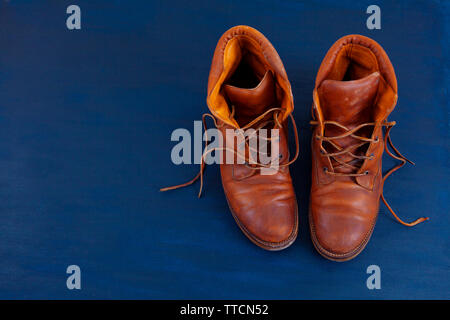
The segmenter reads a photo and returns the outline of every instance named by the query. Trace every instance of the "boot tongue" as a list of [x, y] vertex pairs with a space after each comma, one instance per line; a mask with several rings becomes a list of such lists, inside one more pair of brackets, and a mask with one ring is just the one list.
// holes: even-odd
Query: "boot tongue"
[[[361, 124], [373, 121], [374, 111], [372, 107], [375, 101], [377, 95], [380, 76], [379, 72], [375, 72], [364, 78], [352, 81], [345, 81], [325, 80], [319, 89], [319, 93], [321, 101], [321, 107], [325, 121], [334, 121], [351, 129]], [[333, 140], [333, 142], [343, 148], [359, 143], [362, 141], [349, 136], [344, 138]], [[345, 130], [333, 125], [327, 125], [325, 128], [325, 136], [336, 136], [345, 133]], [[373, 130], [371, 127], [365, 127], [355, 133], [360, 136], [370, 137]], [[346, 162], [351, 161], [355, 166], [358, 160], [349, 155], [337, 156], [341, 161]], [[353, 154], [363, 155], [368, 146], [353, 150]], [[353, 170], [345, 167], [335, 170], [338, 172], [349, 172]], [[324, 145], [329, 152], [336, 152], [336, 148]]]
[[380, 76], [379, 72], [375, 72], [364, 78], [352, 81], [346, 81], [324, 80], [319, 90], [319, 94], [321, 98], [321, 107], [323, 114], [325, 120], [338, 122], [343, 125], [347, 126], [354, 127], [362, 123], [372, 121], [373, 114], [371, 110], [378, 90]]
[[268, 70], [258, 85], [254, 88], [241, 88], [230, 85], [224, 85], [224, 90], [230, 102], [235, 108], [235, 118], [239, 125], [242, 126], [248, 123], [263, 113], [270, 108], [274, 106], [276, 102], [275, 83], [272, 73]]

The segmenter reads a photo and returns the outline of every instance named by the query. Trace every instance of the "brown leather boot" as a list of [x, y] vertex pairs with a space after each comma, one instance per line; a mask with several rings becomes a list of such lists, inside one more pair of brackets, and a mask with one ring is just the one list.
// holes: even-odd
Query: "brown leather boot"
[[[288, 166], [298, 157], [298, 138], [294, 120], [292, 116], [293, 100], [290, 84], [280, 57], [269, 41], [259, 31], [247, 26], [236, 26], [227, 31], [219, 40], [213, 58], [209, 77], [207, 103], [212, 115], [203, 115], [212, 117], [216, 126], [220, 130], [225, 141], [223, 147], [213, 149], [222, 153], [223, 162], [231, 156], [236, 159], [234, 164], [220, 164], [223, 188], [232, 214], [236, 222], [245, 235], [254, 243], [260, 247], [269, 250], [281, 250], [292, 244], [297, 236], [298, 224], [297, 203]], [[279, 168], [269, 174], [262, 174], [262, 170], [270, 168], [259, 160], [259, 156], [251, 158], [249, 139], [244, 139], [242, 144], [237, 142], [230, 148], [227, 143], [230, 138], [227, 134], [227, 129], [234, 130], [239, 129], [244, 130], [253, 129], [258, 137], [261, 129], [279, 129]], [[297, 147], [295, 156], [290, 161], [287, 139], [287, 118], [292, 119]], [[202, 161], [200, 172], [193, 180], [181, 185], [162, 189], [163, 191], [186, 186], [201, 178], [200, 195], [203, 182], [204, 161]], [[206, 148], [204, 157], [214, 150]], [[241, 158], [241, 163], [235, 163]]]
[[[319, 253], [326, 258], [337, 261], [344, 261], [354, 258], [362, 251], [370, 239], [378, 214], [380, 196], [388, 208], [399, 222], [408, 226], [415, 225], [429, 218], [421, 218], [412, 223], [405, 223], [398, 218], [386, 202], [382, 193], [384, 181], [390, 174], [404, 165], [408, 160], [393, 147], [388, 133], [396, 122], [388, 122], [387, 117], [393, 110], [397, 101], [397, 82], [393, 67], [386, 53], [378, 43], [366, 37], [358, 35], [349, 35], [340, 39], [330, 48], [321, 65], [317, 75], [313, 98], [313, 123], [314, 127], [312, 141], [312, 183], [309, 220], [312, 240]], [[382, 177], [382, 157], [384, 148], [390, 156], [402, 162]], [[388, 141], [396, 155], [390, 152], [386, 146]], [[383, 126], [386, 130], [383, 140]]]

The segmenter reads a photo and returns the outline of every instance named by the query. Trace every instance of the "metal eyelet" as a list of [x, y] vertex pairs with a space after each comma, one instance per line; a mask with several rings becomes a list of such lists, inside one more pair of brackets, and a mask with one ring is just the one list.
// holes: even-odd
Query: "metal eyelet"
[[369, 174], [369, 171], [365, 171], [364, 174], [367, 175]]
[[322, 150], [320, 150], [320, 152], [322, 155], [326, 153]]
[[379, 138], [377, 135], [375, 138], [375, 141], [373, 142], [378, 143], [379, 142]]
[[323, 167], [323, 170], [325, 173], [328, 172], [328, 168], [327, 167]]
[[374, 158], [374, 154], [373, 152], [370, 156], [369, 160], [373, 160]]

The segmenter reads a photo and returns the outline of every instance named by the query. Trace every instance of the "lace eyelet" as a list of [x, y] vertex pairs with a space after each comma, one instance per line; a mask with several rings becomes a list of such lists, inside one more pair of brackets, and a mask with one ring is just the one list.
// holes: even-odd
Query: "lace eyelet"
[[373, 160], [374, 158], [374, 154], [373, 152], [370, 156], [369, 160]]
[[322, 150], [320, 150], [320, 152], [322, 155], [326, 153]]
[[328, 168], [327, 167], [323, 167], [323, 170], [325, 173], [328, 172]]
[[375, 141], [373, 142], [378, 143], [379, 142], [379, 138], [377, 135], [375, 138]]
[[316, 140], [320, 140], [320, 137], [318, 136], [316, 136]]
[[283, 155], [281, 153], [279, 156], [279, 159], [282, 159], [283, 157]]
[[369, 174], [369, 171], [365, 171], [364, 174], [367, 175]]

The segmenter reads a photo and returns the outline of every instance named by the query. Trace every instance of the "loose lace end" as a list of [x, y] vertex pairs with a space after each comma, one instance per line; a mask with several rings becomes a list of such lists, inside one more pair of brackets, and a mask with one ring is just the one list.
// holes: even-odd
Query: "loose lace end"
[[425, 221], [429, 220], [429, 217], [422, 217], [418, 219], [413, 222], [409, 223], [406, 223], [402, 221], [398, 221], [402, 224], [409, 227], [412, 227]]
[[162, 192], [168, 191], [170, 190], [174, 190], [182, 187], [180, 186], [170, 186], [172, 187], [168, 187], [160, 188], [159, 191]]
[[173, 190], [181, 188], [188, 186], [192, 184], [199, 179], [201, 174], [203, 170], [201, 167], [201, 171], [191, 180], [185, 183], [177, 185], [166, 187], [160, 189], [160, 192], [164, 192], [166, 191]]
[[425, 221], [430, 220], [430, 218], [428, 217], [424, 217], [417, 219], [414, 223], [413, 221], [413, 225], [415, 225], [421, 223]]
[[416, 225], [421, 223], [430, 219], [429, 217], [422, 217], [410, 223], [405, 222], [397, 216], [385, 199], [383, 193], [381, 196], [383, 202], [386, 206], [394, 218], [401, 224], [405, 226], [410, 227], [416, 226]]

